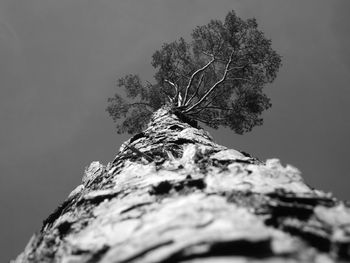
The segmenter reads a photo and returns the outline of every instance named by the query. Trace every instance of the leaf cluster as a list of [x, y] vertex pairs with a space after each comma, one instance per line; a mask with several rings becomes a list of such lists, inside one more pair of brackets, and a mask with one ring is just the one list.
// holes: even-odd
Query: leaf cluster
[[126, 90], [126, 97], [118, 94], [108, 100], [109, 104], [107, 110], [117, 125], [117, 131], [132, 133], [139, 131], [148, 120], [153, 111], [165, 104], [170, 104], [173, 109], [177, 110], [191, 118], [214, 128], [221, 126], [228, 127], [240, 134], [251, 130], [254, 126], [262, 124], [261, 113], [271, 106], [270, 100], [263, 92], [263, 88], [274, 80], [281, 64], [281, 57], [272, 49], [271, 41], [265, 37], [263, 32], [258, 29], [258, 25], [255, 19], [242, 20], [231, 10], [223, 21], [213, 19], [206, 25], [196, 27], [192, 33], [192, 42], [187, 42], [182, 38], [171, 43], [165, 43], [160, 50], [156, 51], [152, 57], [152, 65], [156, 70], [154, 84], [148, 83], [144, 86], [137, 75], [128, 75], [118, 80], [117, 87]]

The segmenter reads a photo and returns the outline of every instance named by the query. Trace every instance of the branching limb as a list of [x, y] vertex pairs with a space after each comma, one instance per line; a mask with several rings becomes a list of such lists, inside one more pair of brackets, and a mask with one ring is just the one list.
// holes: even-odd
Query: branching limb
[[179, 90], [178, 89], [177, 85], [173, 82], [167, 79], [164, 80], [164, 81], [169, 84], [173, 87], [174, 87], [175, 91]]
[[177, 85], [173, 82], [169, 80], [165, 79], [164, 81], [169, 84], [174, 88], [175, 92], [175, 96], [171, 98], [171, 102], [173, 102], [177, 100], [179, 95], [179, 90]]
[[[224, 93], [222, 92], [220, 93], [219, 93], [211, 98], [212, 99], [208, 101], [204, 106], [195, 108], [193, 114], [197, 114], [206, 109], [211, 108], [213, 109], [217, 107], [213, 106], [210, 106], [216, 98], [222, 95]], [[218, 109], [220, 109], [219, 106]]]
[[185, 94], [183, 100], [183, 105], [185, 105], [187, 100], [189, 90], [192, 84], [194, 79], [197, 75], [198, 74], [202, 72], [208, 68], [215, 60], [214, 54], [213, 56], [212, 54], [212, 59], [205, 65], [201, 68], [197, 70], [192, 74], [188, 83], [186, 87]]
[[232, 62], [232, 59], [234, 52], [233, 50], [230, 55], [229, 59], [225, 67], [224, 73], [221, 79], [212, 86], [202, 97], [199, 101], [190, 107], [186, 110], [184, 111], [185, 113], [189, 112], [201, 104], [216, 88], [222, 83], [226, 80], [227, 74], [229, 69]]
[[202, 72], [202, 76], [201, 74], [199, 81], [197, 85], [196, 90], [192, 95], [186, 103], [185, 101], [185, 106], [188, 106], [194, 98], [195, 97], [198, 95], [199, 90], [204, 78], [204, 74]]

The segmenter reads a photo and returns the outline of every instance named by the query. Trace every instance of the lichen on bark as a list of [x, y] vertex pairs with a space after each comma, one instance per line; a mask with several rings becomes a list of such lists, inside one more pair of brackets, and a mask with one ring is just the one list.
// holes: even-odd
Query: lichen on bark
[[350, 259], [350, 207], [345, 203], [337, 200], [331, 195], [312, 188], [305, 184], [299, 170], [289, 165], [283, 166], [276, 158], [263, 162], [244, 153], [217, 144], [208, 133], [169, 108], [163, 108], [155, 112], [149, 125], [142, 133], [137, 134], [124, 143], [111, 163], [105, 165], [95, 161], [86, 169], [82, 182], [56, 210], [44, 221], [42, 229], [32, 237], [25, 249], [14, 262], [20, 263], [37, 262], [180, 262], [344, 262]]

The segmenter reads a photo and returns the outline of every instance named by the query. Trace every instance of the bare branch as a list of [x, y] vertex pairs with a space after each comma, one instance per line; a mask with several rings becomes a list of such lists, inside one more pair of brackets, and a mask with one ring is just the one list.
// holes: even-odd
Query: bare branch
[[176, 96], [172, 97], [171, 102], [173, 102], [178, 99], [179, 91], [178, 86], [176, 84], [169, 80], [165, 79], [164, 81], [172, 86], [175, 90], [175, 95]]
[[[198, 108], [196, 108], [200, 110], [197, 112], [196, 110], [196, 113], [198, 113], [205, 109], [206, 108], [210, 108], [214, 109], [215, 108], [225, 110], [233, 110], [230, 108], [221, 108], [209, 106], [214, 100], [216, 97], [217, 99], [217, 97], [222, 95], [222, 92], [216, 95], [207, 103], [206, 104], [205, 106]], [[226, 78], [226, 80], [242, 80], [247, 81], [253, 83], [255, 83], [249, 79], [243, 78]], [[193, 94], [189, 101], [190, 102], [193, 98], [195, 94]], [[187, 106], [189, 103], [186, 105]], [[240, 68], [242, 68], [241, 66]]]
[[221, 93], [219, 94], [218, 94], [207, 103], [202, 107], [197, 107], [193, 113], [196, 114], [197, 114], [206, 109], [215, 109], [228, 110], [232, 110], [228, 108], [224, 108], [213, 106], [208, 106], [213, 102], [215, 98], [222, 95], [222, 93]]
[[182, 106], [182, 103], [183, 99], [181, 94], [180, 91], [178, 95], [177, 106]]
[[164, 81], [172, 86], [177, 90], [177, 85], [169, 80], [165, 79]]
[[199, 101], [183, 112], [185, 112], [185, 113], [189, 112], [196, 107], [202, 103], [214, 90], [218, 86], [223, 82], [224, 82], [227, 76], [228, 71], [230, 66], [232, 62], [232, 59], [234, 52], [233, 50], [230, 55], [229, 61], [227, 63], [225, 67], [224, 73], [221, 79], [212, 86], [202, 97]]
[[200, 113], [202, 111], [207, 108], [213, 108], [216, 106], [209, 106], [215, 99], [216, 98], [222, 95], [224, 93], [222, 92], [219, 93], [212, 97], [211, 100], [204, 105], [204, 106], [199, 108], [197, 107], [193, 113], [196, 114]]
[[188, 106], [194, 97], [198, 95], [199, 90], [204, 78], [204, 74], [202, 72], [202, 75], [201, 75], [198, 83], [197, 86], [196, 90], [192, 95], [186, 103], [185, 101], [185, 106]]
[[215, 58], [212, 54], [212, 58], [206, 65], [199, 69], [194, 72], [191, 76], [187, 86], [186, 85], [185, 95], [183, 99], [183, 105], [185, 105], [187, 100], [188, 92], [192, 84], [194, 79], [197, 75], [198, 74], [202, 72], [206, 69], [215, 61]]

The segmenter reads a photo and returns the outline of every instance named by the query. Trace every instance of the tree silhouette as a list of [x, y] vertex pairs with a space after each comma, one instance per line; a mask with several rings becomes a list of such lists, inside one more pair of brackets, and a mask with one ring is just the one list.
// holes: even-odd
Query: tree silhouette
[[[140, 131], [148, 121], [153, 112], [167, 103], [174, 111], [184, 114], [189, 118], [203, 123], [216, 129], [221, 125], [230, 128], [239, 134], [249, 131], [256, 125], [262, 125], [261, 113], [271, 106], [270, 100], [263, 92], [263, 88], [274, 80], [281, 63], [281, 57], [271, 48], [271, 40], [267, 39], [259, 29], [255, 19], [242, 20], [232, 11], [227, 14], [224, 21], [212, 20], [206, 25], [196, 27], [192, 33], [192, 42], [186, 42], [182, 37], [177, 41], [163, 44], [162, 48], [154, 53], [152, 57], [152, 66], [156, 69], [155, 78], [155, 83], [142, 83], [139, 76], [129, 74], [119, 79], [117, 85], [119, 91], [113, 97], [108, 99], [108, 106], [106, 110], [117, 124], [117, 133], [134, 133]], [[124, 89], [125, 94], [120, 94], [120, 89]]]

